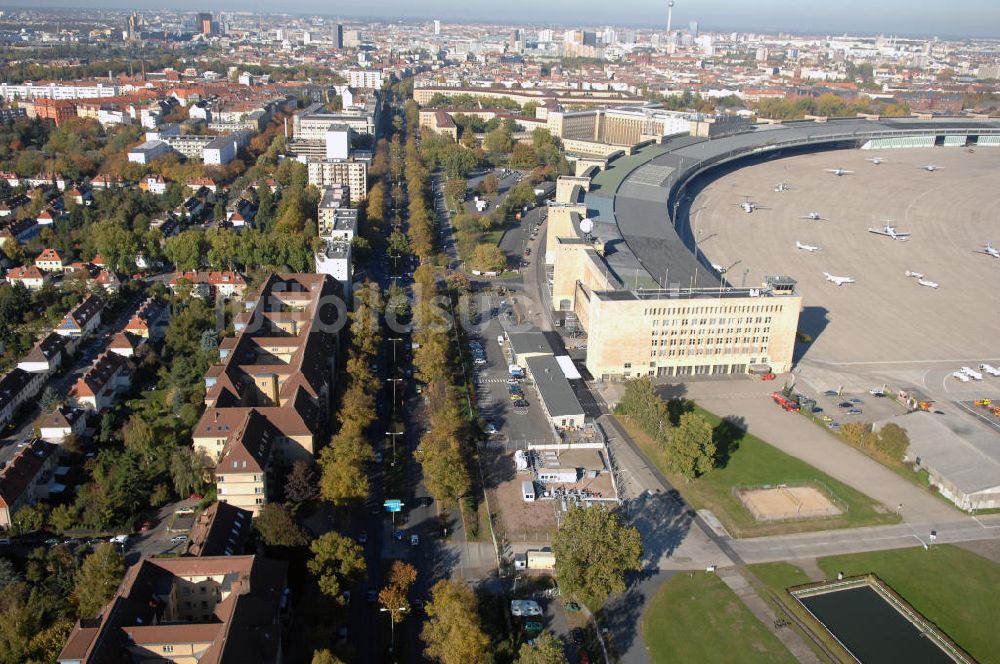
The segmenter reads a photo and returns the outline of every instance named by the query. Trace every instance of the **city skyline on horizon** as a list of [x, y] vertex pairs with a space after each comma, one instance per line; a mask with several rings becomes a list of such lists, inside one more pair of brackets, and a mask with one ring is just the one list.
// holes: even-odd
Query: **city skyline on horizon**
[[[808, 35], [855, 34], [859, 36], [890, 35], [913, 37], [1000, 39], [1000, 4], [982, 0], [959, 0], [947, 6], [922, 7], [919, 13], [913, 14], [911, 4], [902, 0], [887, 0], [875, 8], [861, 0], [846, 0], [833, 9], [817, 1], [789, 8], [780, 0], [760, 0], [755, 3], [742, 3], [735, 8], [722, 0], [678, 0], [674, 7], [673, 25], [675, 30], [685, 29], [690, 21], [697, 21], [705, 31], [785, 32]], [[614, 5], [614, 12], [596, 0], [586, 0], [571, 7], [576, 13], [569, 13], [565, 3], [558, 0], [542, 8], [520, 0], [508, 2], [502, 15], [494, 10], [480, 7], [470, 8], [457, 0], [438, 0], [432, 8], [416, 7], [397, 0], [371, 0], [362, 12], [321, 5], [313, 0], [299, 0], [288, 5], [290, 15], [332, 16], [348, 19], [461, 22], [466, 23], [484, 22], [517, 25], [538, 24], [629, 27], [652, 29], [666, 27], [667, 4], [665, 0], [622, 0]], [[208, 9], [203, 4], [182, 0], [168, 5], [160, 0], [102, 0], [99, 6], [75, 6], [63, 0], [41, 0], [34, 6], [0, 5], [0, 9], [44, 9], [59, 10], [92, 9], [156, 11], [235, 11], [279, 15], [257, 1], [222, 0]]]

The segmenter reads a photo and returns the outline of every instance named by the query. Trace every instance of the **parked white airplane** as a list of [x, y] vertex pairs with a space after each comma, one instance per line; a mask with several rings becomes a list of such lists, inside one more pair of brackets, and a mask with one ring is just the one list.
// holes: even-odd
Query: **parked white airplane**
[[752, 201], [751, 201], [750, 197], [746, 197], [744, 202], [736, 204], [733, 204], [743, 209], [743, 211], [749, 214], [757, 210], [768, 209]]
[[866, 160], [870, 162], [874, 165], [879, 165], [883, 163], [884, 159], [880, 157], [872, 157], [874, 158], [869, 158]]
[[918, 278], [917, 281], [918, 285], [928, 287], [935, 289], [939, 288], [939, 284], [930, 280], [922, 278]]
[[1000, 376], [1000, 369], [997, 368], [989, 364], [981, 364], [980, 367], [981, 370], [992, 376]]
[[855, 279], [850, 277], [842, 276], [835, 276], [825, 272], [823, 273], [826, 278], [826, 280], [831, 282], [838, 286], [845, 284], [855, 283]]
[[987, 242], [984, 248], [979, 250], [973, 250], [977, 253], [981, 253], [1000, 259], [1000, 250], [994, 248], [990, 242]]
[[908, 232], [902, 232], [897, 230], [890, 222], [886, 222], [884, 226], [880, 229], [871, 227], [867, 230], [871, 233], [877, 234], [889, 237], [895, 240], [900, 240], [905, 241], [912, 235]]
[[796, 247], [797, 249], [806, 251], [811, 253], [820, 251], [823, 249], [818, 246], [806, 244], [796, 241]]
[[966, 366], [960, 368], [960, 372], [964, 374], [970, 378], [974, 380], [982, 380], [983, 378], [982, 373], [976, 371]]
[[831, 173], [837, 176], [849, 175], [855, 173], [852, 171], [840, 168], [836, 168], [834, 169], [825, 169], [826, 172]]
[[905, 272], [905, 276], [908, 277], [913, 277], [919, 279], [924, 279], [924, 274], [913, 271], [909, 271], [909, 270]]
[[969, 376], [959, 371], [951, 373], [953, 374], [951, 375], [962, 382], [969, 382], [970, 380]]
[[811, 220], [816, 221], [827, 221], [826, 217], [825, 219], [819, 212], [812, 211], [801, 217], [801, 219]]
[[922, 169], [927, 171], [929, 172], [933, 172], [942, 168], [933, 164], [928, 164], [921, 167]]
[[791, 188], [786, 182], [781, 182], [774, 186], [773, 191], [779, 193], [791, 190]]

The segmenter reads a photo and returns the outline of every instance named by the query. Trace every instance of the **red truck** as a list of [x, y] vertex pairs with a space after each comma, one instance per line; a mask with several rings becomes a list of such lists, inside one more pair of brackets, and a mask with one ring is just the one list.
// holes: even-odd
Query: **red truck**
[[774, 402], [789, 412], [796, 412], [800, 409], [800, 405], [796, 402], [785, 397], [779, 392], [774, 392], [771, 396]]

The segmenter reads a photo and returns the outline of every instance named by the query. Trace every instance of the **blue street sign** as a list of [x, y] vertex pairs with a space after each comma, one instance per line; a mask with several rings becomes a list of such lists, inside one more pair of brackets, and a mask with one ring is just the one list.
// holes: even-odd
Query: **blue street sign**
[[385, 500], [384, 505], [387, 511], [392, 512], [400, 512], [402, 508], [403, 504], [401, 500], [397, 499], [390, 500]]

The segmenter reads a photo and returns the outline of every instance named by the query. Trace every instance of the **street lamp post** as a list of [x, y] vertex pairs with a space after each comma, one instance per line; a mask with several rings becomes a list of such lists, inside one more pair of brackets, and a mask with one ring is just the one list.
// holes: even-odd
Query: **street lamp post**
[[392, 437], [392, 459], [390, 465], [394, 466], [395, 460], [395, 442], [396, 438], [395, 437], [399, 435], [402, 435], [406, 432], [391, 432], [387, 431], [385, 434]]
[[396, 403], [397, 403], [396, 392], [396, 384], [404, 380], [401, 378], [392, 378], [387, 380], [387, 382], [391, 382], [393, 386], [392, 399], [392, 403], [393, 413], [395, 413]]
[[389, 648], [389, 652], [392, 653], [394, 649], [394, 622], [391, 611], [399, 611], [400, 613], [404, 613], [408, 611], [407, 607], [401, 606], [393, 609], [386, 607], [381, 607], [379, 611], [390, 613], [390, 628], [391, 636]]
[[404, 340], [400, 337], [391, 337], [386, 340], [393, 342], [393, 360], [394, 366], [397, 362], [396, 357], [396, 343]]

